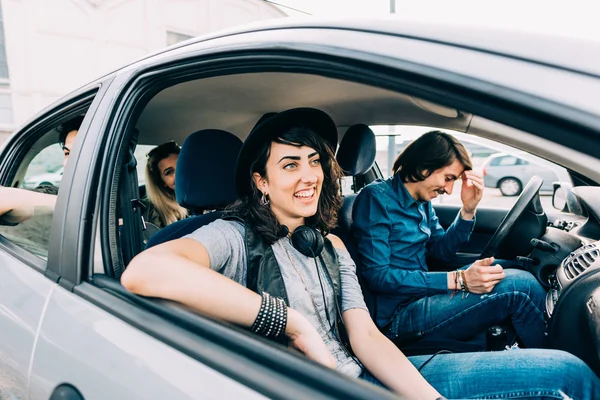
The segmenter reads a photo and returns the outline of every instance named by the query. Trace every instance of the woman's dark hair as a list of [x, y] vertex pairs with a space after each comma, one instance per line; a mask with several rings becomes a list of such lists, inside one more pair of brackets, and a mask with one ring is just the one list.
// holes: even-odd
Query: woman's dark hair
[[423, 181], [435, 171], [450, 165], [457, 159], [464, 166], [465, 170], [472, 170], [472, 163], [469, 154], [463, 145], [454, 137], [444, 132], [438, 131], [430, 131], [413, 141], [399, 154], [394, 162], [393, 169], [394, 176], [400, 175], [402, 182], [416, 182]]
[[282, 228], [271, 208], [260, 204], [260, 200], [263, 194], [257, 187], [253, 175], [256, 171], [263, 177], [267, 177], [266, 166], [270, 153], [272, 142], [300, 147], [304, 146], [312, 148], [319, 154], [324, 175], [323, 183], [316, 214], [306, 219], [306, 225], [319, 229], [325, 235], [336, 226], [338, 213], [342, 203], [339, 181], [343, 175], [331, 149], [321, 137], [308, 128], [302, 127], [293, 127], [272, 140], [264, 143], [258, 152], [256, 159], [252, 164], [248, 174], [251, 189], [249, 194], [228, 207], [226, 211], [227, 215], [235, 215], [248, 221], [269, 245], [281, 238]]

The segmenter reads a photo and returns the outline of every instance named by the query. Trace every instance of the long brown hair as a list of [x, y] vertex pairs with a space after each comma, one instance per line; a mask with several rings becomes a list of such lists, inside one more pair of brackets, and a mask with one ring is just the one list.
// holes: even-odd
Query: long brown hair
[[266, 207], [260, 204], [262, 193], [257, 187], [253, 177], [254, 172], [259, 173], [262, 177], [266, 177], [266, 164], [270, 155], [271, 143], [274, 142], [299, 147], [304, 146], [312, 148], [319, 154], [324, 175], [323, 185], [316, 214], [306, 219], [306, 224], [318, 229], [325, 235], [331, 231], [337, 224], [338, 212], [342, 204], [339, 182], [343, 174], [329, 145], [318, 135], [311, 130], [303, 127], [295, 127], [286, 131], [271, 141], [266, 141], [259, 150], [256, 160], [252, 164], [247, 176], [251, 187], [250, 193], [226, 209], [228, 215], [236, 215], [249, 221], [267, 243], [272, 244], [281, 237], [281, 225], [270, 207]]
[[176, 200], [174, 191], [165, 185], [161, 175], [161, 172], [158, 166], [159, 162], [173, 154], [179, 155], [180, 151], [179, 145], [172, 140], [156, 147], [149, 152], [147, 156], [148, 158], [145, 172], [146, 178], [146, 188], [148, 198], [155, 207], [164, 226], [171, 224], [186, 217], [188, 213], [187, 209], [179, 205]]
[[393, 171], [394, 176], [399, 175], [403, 182], [419, 182], [424, 180], [435, 171], [450, 165], [457, 159], [464, 166], [465, 170], [472, 170], [472, 163], [469, 154], [463, 145], [453, 136], [441, 131], [429, 131], [413, 141], [399, 154], [394, 162]]

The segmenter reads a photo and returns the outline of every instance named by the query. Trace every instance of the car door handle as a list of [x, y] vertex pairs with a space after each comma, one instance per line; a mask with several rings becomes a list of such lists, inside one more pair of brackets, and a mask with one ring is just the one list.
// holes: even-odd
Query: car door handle
[[69, 384], [61, 384], [55, 388], [51, 395], [49, 400], [84, 400], [83, 395], [73, 386]]

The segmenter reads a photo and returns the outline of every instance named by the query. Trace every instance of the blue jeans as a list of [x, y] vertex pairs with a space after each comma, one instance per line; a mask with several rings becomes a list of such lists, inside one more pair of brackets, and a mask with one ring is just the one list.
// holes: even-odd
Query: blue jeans
[[[439, 354], [423, 367], [421, 374], [439, 392], [448, 399], [558, 399], [591, 400], [600, 398], [600, 380], [586, 364], [576, 357], [563, 351], [535, 349], [518, 349], [508, 351], [450, 354]], [[420, 368], [431, 356], [416, 356], [408, 358], [415, 367]], [[369, 382], [384, 387], [375, 377], [365, 370], [360, 377]]]
[[546, 346], [546, 326], [544, 314], [546, 292], [529, 272], [513, 269], [505, 269], [505, 277], [489, 294], [477, 295], [472, 293], [465, 297], [459, 292], [453, 296], [449, 293], [422, 298], [399, 308], [388, 330], [385, 334], [392, 339], [401, 336], [411, 336], [419, 333], [422, 337], [450, 339], [461, 341], [466, 341], [490, 327], [509, 319], [524, 346], [530, 348], [541, 348]]

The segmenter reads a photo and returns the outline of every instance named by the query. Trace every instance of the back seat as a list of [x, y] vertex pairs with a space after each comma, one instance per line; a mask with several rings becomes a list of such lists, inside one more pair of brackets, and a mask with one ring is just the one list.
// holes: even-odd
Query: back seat
[[221, 217], [223, 208], [237, 199], [234, 182], [234, 170], [237, 157], [242, 145], [242, 141], [231, 133], [222, 130], [210, 129], [204, 129], [196, 132], [187, 137], [182, 146], [177, 163], [177, 170], [175, 186], [176, 199], [180, 205], [190, 210], [192, 216], [169, 225], [151, 236], [146, 245], [147, 248], [182, 237], [194, 231], [200, 227], [208, 224]]

